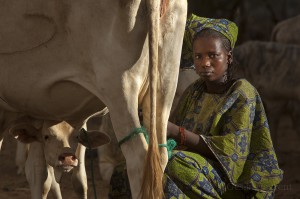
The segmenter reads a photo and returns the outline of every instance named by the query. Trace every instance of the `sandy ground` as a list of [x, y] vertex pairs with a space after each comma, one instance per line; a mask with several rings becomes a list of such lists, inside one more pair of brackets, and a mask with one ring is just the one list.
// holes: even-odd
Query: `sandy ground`
[[[296, 132], [291, 128], [291, 123], [289, 117], [284, 117], [280, 124], [278, 136], [279, 144], [277, 151], [280, 166], [284, 171], [284, 178], [282, 182], [278, 187], [275, 198], [284, 199], [300, 199], [300, 174], [299, 170], [300, 160], [300, 136], [297, 136]], [[25, 176], [16, 175], [17, 170], [14, 162], [15, 156], [16, 142], [11, 136], [6, 136], [3, 145], [2, 150], [0, 153], [0, 199], [25, 199], [30, 198], [30, 191]], [[61, 186], [62, 188], [62, 194], [64, 199], [70, 199], [77, 198], [74, 192], [73, 192], [70, 180], [70, 174], [63, 177]], [[104, 184], [101, 180], [97, 166], [97, 157], [95, 157], [93, 166], [97, 196], [98, 199], [101, 199], [101, 193], [108, 190], [104, 188]], [[86, 162], [88, 175], [89, 193], [88, 198], [94, 198], [94, 193], [92, 184], [90, 163], [91, 159], [87, 157]], [[50, 193], [49, 198], [53, 198]]]

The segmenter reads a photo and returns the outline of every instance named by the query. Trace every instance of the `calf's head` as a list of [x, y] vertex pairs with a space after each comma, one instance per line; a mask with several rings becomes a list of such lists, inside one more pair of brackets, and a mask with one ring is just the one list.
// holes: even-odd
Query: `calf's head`
[[54, 167], [54, 168], [58, 168], [65, 172], [68, 172], [78, 165], [79, 161], [85, 161], [83, 160], [79, 160], [77, 156], [82, 147], [80, 144], [85, 145], [83, 146], [94, 148], [100, 146], [109, 142], [110, 141], [109, 137], [105, 134], [101, 132], [97, 131], [87, 132], [82, 130], [81, 126], [75, 127], [64, 121], [59, 123], [54, 124], [49, 122], [44, 122], [41, 127], [37, 127], [29, 123], [23, 123], [15, 124], [9, 131], [20, 141], [25, 143], [29, 143], [34, 141], [38, 141], [43, 143], [44, 153], [47, 164]]

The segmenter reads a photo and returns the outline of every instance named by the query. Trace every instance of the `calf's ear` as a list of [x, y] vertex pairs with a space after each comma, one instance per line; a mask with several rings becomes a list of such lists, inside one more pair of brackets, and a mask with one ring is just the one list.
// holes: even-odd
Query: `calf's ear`
[[12, 127], [9, 129], [9, 133], [11, 133], [17, 140], [22, 142], [25, 143], [30, 143], [36, 141], [38, 141], [38, 137], [39, 133], [38, 134], [38, 129], [37, 129], [33, 126], [29, 124], [23, 123], [19, 124], [17, 124]]
[[83, 129], [82, 128], [78, 137], [78, 139], [79, 143], [80, 143], [88, 148], [89, 148], [93, 149], [105, 144], [109, 143], [110, 141], [110, 137], [106, 134], [102, 132], [98, 131], [87, 131]]

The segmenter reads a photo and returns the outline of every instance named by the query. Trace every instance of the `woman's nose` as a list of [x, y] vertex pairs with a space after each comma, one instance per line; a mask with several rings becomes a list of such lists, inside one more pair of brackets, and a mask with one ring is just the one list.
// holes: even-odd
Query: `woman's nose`
[[208, 58], [204, 57], [203, 57], [200, 62], [200, 66], [204, 68], [209, 67], [210, 66], [210, 62]]

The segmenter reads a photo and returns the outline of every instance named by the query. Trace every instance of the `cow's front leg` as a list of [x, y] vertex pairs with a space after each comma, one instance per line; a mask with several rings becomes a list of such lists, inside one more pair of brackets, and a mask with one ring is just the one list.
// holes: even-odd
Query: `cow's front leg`
[[129, 140], [126, 143], [122, 144], [121, 149], [125, 157], [126, 161], [126, 167], [131, 189], [132, 197], [134, 199], [140, 198], [139, 194], [140, 194], [141, 187], [143, 179], [144, 165], [144, 163], [146, 155], [146, 143], [142, 133]]
[[30, 187], [31, 193], [31, 198], [33, 199], [37, 199], [46, 198], [51, 185], [48, 185], [48, 190], [44, 190], [44, 185], [46, 185], [49, 180], [49, 178], [47, 181], [47, 169], [46, 162], [44, 157], [43, 148], [42, 144], [37, 142], [33, 142], [30, 146], [28, 157], [26, 161], [25, 167], [25, 171], [26, 177]]
[[144, 167], [145, 158], [147, 153], [147, 143], [143, 134], [144, 133], [136, 133], [141, 130], [138, 115], [137, 99], [131, 99], [126, 102], [132, 102], [136, 101], [136, 103], [132, 103], [135, 105], [128, 105], [128, 107], [116, 106], [109, 107], [111, 119], [116, 136], [119, 143], [125, 140], [121, 145], [121, 149], [124, 156], [126, 160], [126, 165], [130, 186], [133, 199], [140, 198], [140, 194], [143, 177]]
[[86, 147], [80, 144], [78, 144], [76, 152], [76, 156], [78, 157], [78, 166], [73, 169], [72, 177], [72, 181], [73, 187], [76, 193], [79, 197], [79, 198], [86, 199], [87, 197], [87, 189], [88, 191], [87, 183], [87, 179], [85, 165], [85, 155]]
[[16, 164], [18, 168], [17, 174], [22, 175], [24, 174], [24, 170], [27, 157], [28, 147], [29, 149], [29, 144], [26, 144], [19, 141], [17, 141], [16, 157], [15, 162], [16, 160]]
[[[58, 199], [62, 199], [61, 191], [60, 189], [60, 185], [56, 180], [53, 167], [49, 165], [47, 165], [48, 176], [46, 182], [44, 184], [44, 190], [49, 190], [48, 186], [50, 185], [51, 186], [50, 189], [54, 196], [54, 198]], [[60, 170], [59, 172], [61, 173], [57, 175], [60, 175], [59, 179], [61, 179], [62, 174]]]

